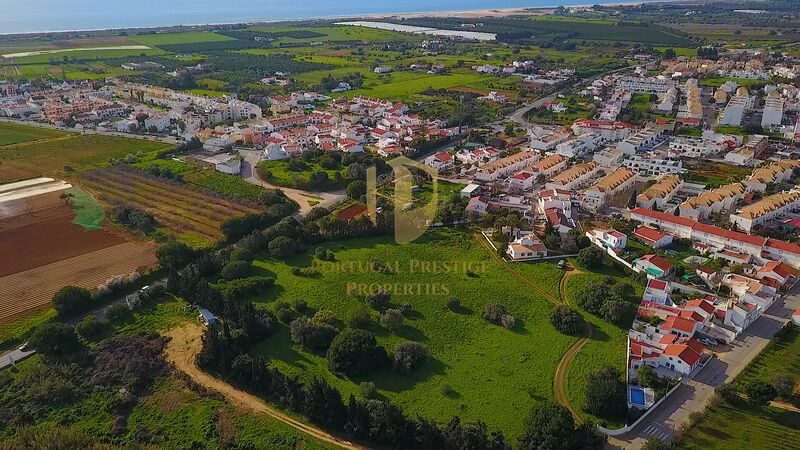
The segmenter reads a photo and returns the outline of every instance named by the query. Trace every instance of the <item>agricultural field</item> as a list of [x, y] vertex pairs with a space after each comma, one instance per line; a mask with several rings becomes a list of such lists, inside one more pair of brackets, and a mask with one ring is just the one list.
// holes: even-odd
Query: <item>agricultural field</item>
[[[782, 374], [787, 374], [796, 378], [800, 378], [800, 326], [791, 326], [776, 338], [759, 354], [735, 380], [734, 384], [738, 387], [742, 388], [749, 383], [755, 381], [770, 382], [775, 375]], [[794, 402], [800, 404], [800, 398], [795, 398]]]
[[[325, 356], [290, 343], [288, 326], [281, 326], [275, 334], [254, 348], [253, 352], [269, 358], [272, 366], [285, 373], [307, 379], [316, 376], [325, 378], [347, 396], [351, 393], [358, 395], [360, 381], [373, 381], [380, 393], [411, 415], [417, 413], [440, 422], [446, 422], [455, 414], [463, 420], [483, 420], [494, 430], [502, 430], [507, 437], [516, 438], [521, 432], [526, 411], [536, 404], [553, 400], [552, 383], [555, 368], [564, 352], [577, 338], [558, 333], [547, 321], [553, 306], [542, 293], [508, 275], [502, 265], [490, 256], [471, 234], [452, 230], [439, 230], [428, 234], [411, 244], [399, 246], [384, 238], [359, 239], [322, 245], [335, 253], [337, 263], [367, 266], [366, 270], [321, 270], [318, 276], [305, 278], [292, 274], [292, 266], [306, 267], [313, 263], [307, 254], [282, 262], [261, 256], [254, 264], [262, 274], [276, 277], [276, 285], [271, 291], [254, 299], [258, 306], [269, 308], [277, 301], [305, 300], [311, 310], [329, 309], [341, 322], [346, 319], [348, 311], [364, 303], [363, 296], [352, 290], [363, 284], [394, 284], [420, 290], [404, 295], [404, 287], [391, 300], [396, 306], [407, 302], [412, 308], [405, 325], [393, 333], [374, 323], [368, 327], [388, 350], [404, 340], [419, 341], [428, 347], [430, 358], [419, 370], [409, 375], [400, 375], [388, 369], [381, 369], [364, 377], [349, 379], [337, 378], [328, 371]], [[563, 273], [552, 263], [530, 263], [519, 269], [552, 298], [558, 296], [558, 281]], [[461, 264], [472, 264], [473, 274], [464, 270], [448, 273], [410, 273], [405, 267], [413, 260], [427, 262], [455, 261]], [[502, 303], [517, 322], [511, 330], [487, 322], [482, 317], [483, 306], [493, 302]], [[384, 274], [368, 270], [371, 260], [379, 260], [388, 265], [401, 264], [401, 268]], [[459, 297], [461, 306], [450, 309], [446, 304], [449, 297]]]
[[[689, 169], [686, 174], [685, 179], [690, 182], [704, 184], [712, 188], [740, 181], [745, 177], [750, 174], [751, 169], [744, 167], [734, 166], [723, 163], [705, 162], [693, 162], [685, 167]], [[718, 127], [716, 132], [723, 132]]]
[[[302, 170], [296, 171], [291, 169], [287, 160], [276, 160], [274, 161], [264, 161], [259, 163], [257, 169], [262, 179], [274, 185], [284, 187], [303, 189], [319, 190], [323, 191], [340, 189], [344, 187], [343, 182], [338, 180], [343, 180], [348, 168], [344, 167], [333, 169], [324, 168], [314, 162], [305, 162], [306, 167]], [[328, 177], [328, 181], [325, 185], [313, 186], [310, 180], [311, 174], [315, 172], [322, 172], [326, 173]]]
[[190, 32], [176, 33], [169, 33], [147, 34], [132, 36], [130, 39], [149, 46], [155, 46], [173, 44], [184, 44], [202, 42], [213, 42], [234, 40], [234, 38], [222, 34], [211, 32], [195, 31]]
[[45, 139], [69, 136], [71, 133], [43, 128], [25, 126], [12, 123], [0, 122], [0, 147], [8, 145], [16, 144]]
[[[10, 181], [18, 178], [4, 176], [5, 171], [24, 172], [30, 177], [40, 175], [61, 178], [68, 177], [73, 172], [104, 166], [113, 158], [119, 159], [129, 155], [144, 154], [153, 154], [170, 146], [157, 142], [87, 134], [67, 134], [43, 142], [31, 141], [5, 148], [0, 148], [0, 182]], [[23, 127], [32, 130], [38, 130], [41, 128]]]
[[255, 208], [250, 207], [202, 193], [189, 187], [132, 170], [118, 167], [88, 171], [81, 175], [81, 183], [101, 201], [107, 205], [128, 204], [151, 213], [162, 226], [190, 243], [204, 242], [213, 243], [222, 237], [219, 227], [221, 223], [230, 218], [256, 212]]

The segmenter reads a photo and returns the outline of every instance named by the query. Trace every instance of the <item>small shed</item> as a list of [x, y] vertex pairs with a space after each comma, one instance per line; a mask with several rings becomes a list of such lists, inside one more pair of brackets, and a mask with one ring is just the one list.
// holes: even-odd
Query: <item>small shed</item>
[[218, 321], [217, 317], [211, 312], [204, 308], [200, 308], [199, 313], [198, 320], [202, 323], [207, 326], [215, 325]]

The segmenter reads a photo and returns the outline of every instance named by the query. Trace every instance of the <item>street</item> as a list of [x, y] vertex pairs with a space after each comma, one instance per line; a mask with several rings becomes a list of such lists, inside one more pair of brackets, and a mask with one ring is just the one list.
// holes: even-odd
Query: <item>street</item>
[[0, 358], [0, 371], [26, 358], [31, 356], [36, 353], [35, 350], [23, 351], [17, 349], [4, 353]]
[[708, 401], [714, 394], [715, 388], [722, 384], [733, 380], [766, 346], [775, 335], [791, 318], [792, 312], [800, 306], [800, 287], [796, 284], [784, 298], [773, 305], [732, 343], [730, 350], [718, 353], [693, 379], [683, 384], [639, 424], [626, 434], [616, 437], [609, 437], [609, 444], [615, 448], [634, 449], [641, 448], [645, 440], [651, 436], [656, 436], [662, 439], [671, 438], [682, 423], [686, 421], [691, 413], [704, 410]]

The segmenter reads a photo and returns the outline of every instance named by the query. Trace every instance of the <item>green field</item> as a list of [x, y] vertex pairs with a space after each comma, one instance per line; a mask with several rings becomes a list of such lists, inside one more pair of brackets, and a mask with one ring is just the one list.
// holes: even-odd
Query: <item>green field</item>
[[734, 384], [741, 388], [750, 382], [757, 381], [770, 382], [773, 376], [780, 374], [788, 374], [796, 378], [800, 377], [800, 327], [791, 326], [779, 337], [773, 340], [747, 367], [736, 379]]
[[[51, 140], [40, 143], [33, 141], [2, 150], [0, 150], [0, 180], [4, 171], [8, 169], [16, 171], [26, 172], [32, 176], [43, 175], [54, 176], [63, 176], [69, 171], [64, 168], [68, 166], [75, 170], [84, 170], [101, 166], [107, 164], [110, 158], [122, 158], [130, 154], [151, 154], [170, 147], [165, 144], [151, 141], [95, 135], [66, 135], [62, 139]], [[42, 128], [22, 127], [36, 134]]]
[[95, 60], [113, 58], [131, 57], [143, 55], [159, 55], [165, 53], [161, 50], [156, 48], [147, 48], [145, 49], [88, 49], [61, 51], [54, 53], [41, 54], [14, 58], [14, 62], [18, 64], [28, 64], [47, 63], [53, 60], [62, 61], [64, 57], [70, 60], [88, 61]]
[[744, 401], [738, 401], [734, 405], [720, 404], [714, 407], [704, 415], [702, 420], [690, 430], [683, 440], [682, 445], [686, 450], [713, 449], [795, 449], [800, 441], [800, 414], [772, 407], [755, 407]]
[[[628, 327], [610, 323], [579, 308], [586, 321], [592, 324], [593, 328], [592, 337], [576, 356], [569, 370], [567, 381], [567, 388], [572, 404], [583, 418], [593, 420], [596, 424], [604, 421], [599, 418], [595, 417], [585, 411], [586, 403], [586, 375], [590, 372], [601, 367], [610, 365], [616, 367], [624, 373], [626, 361], [626, 351]], [[569, 278], [567, 282], [567, 294], [573, 307], [577, 307], [574, 300], [577, 294], [588, 285], [595, 282], [601, 281], [610, 276], [620, 281], [630, 281], [624, 271], [618, 266], [604, 266], [600, 271], [582, 273]], [[641, 295], [642, 288], [634, 283], [637, 288], [637, 295]], [[611, 423], [610, 426], [623, 426], [623, 423]]]
[[166, 33], [132, 36], [130, 39], [146, 45], [153, 46], [172, 44], [182, 44], [202, 42], [212, 42], [234, 40], [234, 38], [224, 35], [212, 32], [185, 32], [181, 33]]
[[0, 122], [0, 146], [33, 141], [37, 140], [67, 136], [67, 132], [36, 127], [31, 127], [10, 123]]
[[[353, 380], [334, 377], [328, 370], [324, 356], [290, 343], [288, 327], [282, 326], [277, 333], [252, 350], [271, 359], [271, 365], [286, 373], [306, 379], [317, 376], [326, 378], [346, 396], [359, 392], [358, 384], [363, 381], [373, 381], [382, 395], [412, 415], [418, 413], [443, 423], [458, 414], [463, 420], [480, 420], [514, 438], [520, 434], [527, 411], [533, 406], [553, 399], [552, 384], [554, 370], [562, 355], [576, 338], [558, 333], [547, 321], [553, 306], [539, 293], [509, 275], [500, 264], [491, 258], [472, 235], [460, 231], [440, 230], [427, 234], [412, 244], [400, 246], [384, 238], [362, 239], [323, 245], [335, 252], [337, 262], [367, 265], [375, 258], [389, 265], [400, 264], [401, 268], [390, 274], [346, 270], [342, 272], [323, 270], [318, 277], [304, 278], [291, 274], [291, 266], [308, 266], [312, 260], [306, 255], [298, 256], [285, 263], [262, 257], [255, 264], [266, 275], [277, 277], [273, 292], [255, 298], [256, 305], [268, 306], [276, 301], [305, 300], [313, 310], [330, 309], [338, 319], [345, 320], [349, 310], [364, 303], [362, 295], [348, 294], [348, 283], [363, 284], [375, 283], [420, 286], [428, 291], [413, 293], [392, 296], [392, 304], [410, 303], [413, 310], [406, 315], [406, 324], [394, 334], [373, 323], [369, 328], [389, 351], [402, 340], [416, 340], [427, 346], [431, 357], [419, 370], [409, 375], [400, 375], [387, 368]], [[513, 266], [553, 296], [558, 296], [558, 281], [563, 273], [554, 264], [545, 262]], [[408, 266], [412, 260], [426, 262], [473, 262], [475, 277], [463, 273], [409, 273]], [[516, 320], [515, 328], [509, 330], [486, 321], [481, 317], [484, 306], [491, 302], [502, 303]], [[453, 296], [460, 298], [462, 306], [453, 312], [445, 306], [447, 299]], [[452, 388], [448, 396], [441, 393], [442, 382]]]

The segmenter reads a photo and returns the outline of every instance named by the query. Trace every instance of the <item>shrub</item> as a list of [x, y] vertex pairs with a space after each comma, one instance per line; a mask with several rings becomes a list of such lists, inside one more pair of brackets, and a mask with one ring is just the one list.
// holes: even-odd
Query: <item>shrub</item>
[[295, 252], [298, 248], [297, 242], [292, 238], [285, 236], [278, 236], [269, 242], [268, 249], [272, 256], [278, 258], [284, 258], [289, 256]]
[[336, 323], [337, 319], [333, 312], [328, 309], [324, 309], [317, 311], [314, 315], [312, 319], [314, 322], [327, 324], [329, 325], [333, 325]]
[[229, 260], [232, 261], [241, 261], [252, 262], [254, 259], [254, 254], [250, 249], [246, 248], [236, 248], [230, 253]]
[[586, 268], [591, 269], [596, 268], [602, 265], [603, 261], [604, 255], [603, 251], [598, 248], [594, 246], [590, 246], [579, 251], [576, 261], [582, 266]]
[[729, 404], [739, 399], [739, 393], [737, 389], [732, 385], [728, 383], [725, 383], [716, 388], [715, 393], [724, 401]]
[[566, 334], [575, 334], [579, 333], [584, 324], [583, 317], [575, 310], [567, 306], [560, 305], [555, 307], [550, 316], [550, 323], [559, 331]]
[[776, 389], [771, 384], [760, 381], [753, 381], [745, 386], [745, 392], [748, 398], [748, 401], [753, 404], [759, 406], [764, 406], [768, 405], [770, 401], [774, 400], [777, 394]]
[[92, 297], [89, 291], [85, 289], [73, 286], [66, 286], [58, 291], [53, 298], [53, 306], [60, 315], [66, 315], [81, 311], [89, 307], [91, 304]]
[[234, 280], [248, 277], [251, 273], [252, 269], [252, 264], [248, 261], [244, 261], [238, 260], [225, 264], [221, 271], [221, 275], [224, 279], [229, 280]]
[[382, 290], [377, 292], [366, 296], [365, 301], [373, 308], [379, 311], [386, 309], [389, 305], [390, 301], [390, 295]]
[[455, 297], [452, 297], [448, 299], [446, 304], [448, 309], [449, 309], [453, 310], [459, 308], [461, 304], [459, 298]]
[[364, 328], [369, 324], [371, 320], [370, 311], [366, 308], [362, 306], [357, 307], [352, 309], [348, 312], [347, 325], [352, 328]]
[[290, 329], [292, 342], [299, 344], [314, 350], [327, 350], [333, 339], [338, 333], [337, 329], [325, 323], [309, 320], [307, 316], [301, 316], [291, 322]]
[[387, 309], [384, 313], [380, 315], [379, 320], [380, 324], [384, 327], [392, 331], [395, 331], [402, 327], [404, 323], [404, 318], [402, 314], [399, 310], [395, 309]]
[[49, 323], [35, 329], [32, 334], [29, 341], [32, 348], [43, 355], [48, 356], [58, 357], [70, 354], [80, 347], [76, 333], [74, 328], [67, 324], [55, 322]]
[[367, 399], [375, 399], [379, 397], [379, 393], [374, 382], [365, 382], [367, 381], [359, 383], [359, 389], [363, 397]]
[[118, 303], [112, 305], [108, 307], [106, 314], [107, 318], [111, 321], [119, 321], [124, 319], [130, 316], [131, 312], [127, 305], [122, 303]]
[[775, 374], [770, 383], [775, 390], [777, 395], [782, 398], [788, 398], [792, 396], [794, 392], [794, 388], [796, 384], [796, 380], [790, 375], [785, 373]]
[[328, 367], [334, 374], [349, 376], [362, 374], [372, 369], [377, 368], [385, 364], [388, 358], [385, 349], [377, 344], [375, 336], [366, 331], [357, 329], [343, 332], [334, 338], [327, 353]]
[[105, 334], [109, 330], [110, 326], [107, 321], [98, 321], [96, 316], [92, 315], [87, 315], [76, 325], [75, 330], [78, 336], [85, 341], [89, 342], [93, 342], [97, 340]]
[[626, 384], [623, 380], [620, 371], [614, 367], [606, 366], [593, 371], [587, 374], [586, 379], [587, 410], [592, 413], [600, 417], [608, 418], [617, 417], [625, 413], [626, 407]]
[[509, 315], [503, 306], [498, 304], [491, 303], [484, 306], [483, 318], [495, 324], [503, 326], [506, 328], [510, 329], [514, 327], [515, 321], [513, 317]]
[[422, 365], [427, 357], [427, 348], [418, 342], [410, 341], [406, 341], [395, 346], [393, 357], [393, 364], [396, 371], [406, 374], [410, 373], [417, 368]]
[[295, 299], [294, 302], [294, 307], [296, 311], [300, 312], [304, 312], [308, 309], [308, 305], [306, 301], [303, 299]]

